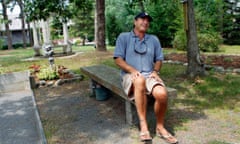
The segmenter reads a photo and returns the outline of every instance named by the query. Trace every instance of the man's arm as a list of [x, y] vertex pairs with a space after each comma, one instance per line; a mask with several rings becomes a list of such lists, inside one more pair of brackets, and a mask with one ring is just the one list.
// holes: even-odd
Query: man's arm
[[115, 58], [114, 59], [114, 60], [116, 64], [117, 65], [123, 70], [128, 73], [132, 73], [137, 72], [137, 70], [131, 66], [126, 63], [121, 57], [117, 57]]
[[153, 71], [154, 71], [158, 73], [161, 69], [162, 65], [162, 61], [156, 61], [154, 65], [154, 67]]
[[162, 64], [162, 61], [156, 61], [154, 65], [154, 67], [153, 71], [150, 76], [151, 77], [158, 79], [160, 81], [162, 81], [160, 78], [159, 72], [161, 68]]

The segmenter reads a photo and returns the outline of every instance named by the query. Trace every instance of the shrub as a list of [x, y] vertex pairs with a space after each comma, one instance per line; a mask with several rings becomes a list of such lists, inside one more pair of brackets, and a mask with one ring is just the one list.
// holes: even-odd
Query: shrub
[[186, 35], [184, 31], [180, 30], [182, 31], [178, 31], [175, 36], [173, 42], [173, 48], [177, 48], [175, 49], [186, 51], [187, 47], [186, 40], [187, 42], [186, 37]]
[[219, 51], [219, 44], [221, 44], [221, 37], [216, 33], [201, 33], [199, 34], [198, 35], [198, 43], [199, 43], [198, 45], [200, 50], [204, 52], [215, 52]]
[[[222, 42], [222, 39], [218, 33], [212, 32], [208, 32], [210, 33], [198, 33], [198, 45], [200, 50], [204, 52], [215, 52], [219, 51], [219, 46]], [[186, 52], [187, 47], [186, 42], [187, 44], [186, 35], [184, 31], [178, 31], [175, 36], [173, 43], [173, 47], [179, 50], [185, 50]]]
[[3, 74], [4, 72], [4, 68], [0, 66], [0, 74]]
[[[23, 48], [23, 44], [21, 43], [17, 43], [12, 45], [13, 49]], [[8, 45], [5, 45], [1, 46], [0, 44], [0, 50], [7, 50], [8, 49]], [[26, 46], [27, 47], [31, 46], [28, 42]], [[0, 43], [1, 43], [1, 42], [0, 41]]]
[[3, 48], [4, 40], [2, 39], [0, 39], [0, 50]]
[[59, 77], [57, 72], [51, 68], [49, 67], [45, 68], [44, 68], [40, 70], [37, 74], [37, 77], [41, 80], [50, 80], [57, 79]]

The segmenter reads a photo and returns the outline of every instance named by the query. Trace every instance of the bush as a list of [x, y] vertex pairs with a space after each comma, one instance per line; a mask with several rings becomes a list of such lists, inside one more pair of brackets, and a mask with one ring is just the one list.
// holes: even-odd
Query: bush
[[[214, 32], [209, 32], [211, 33], [198, 33], [198, 44], [200, 51], [207, 52], [215, 52], [219, 51], [219, 46], [222, 42], [222, 39], [219, 34]], [[173, 43], [173, 47], [179, 50], [185, 50], [185, 52], [187, 48], [187, 44], [186, 35], [184, 31], [178, 31], [175, 36]]]
[[57, 79], [59, 77], [57, 72], [56, 71], [56, 70], [51, 69], [53, 68], [47, 67], [49, 68], [44, 68], [39, 71], [39, 73], [37, 73], [37, 77], [41, 80], [50, 80]]
[[109, 44], [109, 45], [114, 46], [116, 42], [118, 36], [121, 32], [121, 28], [120, 30], [117, 20], [117, 17], [114, 15], [110, 13], [108, 13], [107, 18], [107, 30], [106, 32]]
[[230, 45], [240, 45], [240, 41], [239, 36], [240, 38], [239, 30], [235, 30], [237, 31], [233, 31], [229, 32], [228, 37], [227, 36], [224, 40], [224, 43]]
[[200, 50], [204, 52], [215, 52], [219, 51], [219, 44], [221, 44], [221, 38], [218, 34], [214, 33], [202, 33], [198, 34], [198, 43], [199, 43], [198, 45]]
[[186, 41], [186, 35], [184, 31], [178, 31], [175, 36], [173, 42], [173, 48], [177, 48], [175, 49], [186, 51], [187, 47], [187, 42], [186, 44], [187, 39]]
[[4, 40], [2, 39], [0, 39], [0, 50], [3, 49]]
[[[22, 43], [17, 43], [12, 45], [13, 49], [23, 48], [23, 44]], [[8, 49], [8, 45], [3, 45], [2, 47], [0, 43], [0, 50], [7, 50]], [[27, 43], [26, 47], [32, 46], [29, 43]], [[0, 42], [1, 43], [1, 42]]]

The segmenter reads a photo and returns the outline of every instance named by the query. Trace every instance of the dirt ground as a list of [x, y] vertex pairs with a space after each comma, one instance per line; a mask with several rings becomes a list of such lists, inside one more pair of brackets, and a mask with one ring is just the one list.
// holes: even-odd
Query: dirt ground
[[[43, 123], [45, 133], [49, 144], [142, 144], [139, 142], [138, 135], [139, 135], [137, 126], [128, 126], [125, 122], [124, 102], [118, 98], [113, 96], [106, 101], [96, 101], [94, 97], [90, 97], [91, 93], [89, 87], [88, 81], [81, 81], [79, 82], [68, 83], [58, 87], [52, 88], [48, 87], [36, 89], [35, 94], [40, 114], [41, 119]], [[220, 111], [214, 112], [201, 111], [197, 112], [189, 107], [182, 105], [178, 106], [181, 102], [181, 98], [178, 98], [176, 104], [172, 105], [170, 103], [168, 113], [165, 121], [167, 129], [173, 133], [178, 139], [181, 144], [240, 144], [240, 129], [239, 125], [240, 113], [232, 111]], [[163, 140], [155, 136], [154, 130], [155, 122], [153, 114], [148, 114], [149, 123], [152, 136], [154, 137], [153, 144], [161, 143], [165, 143]], [[217, 115], [213, 113], [218, 113]]]
[[[40, 116], [44, 127], [45, 134], [49, 144], [139, 144], [139, 135], [137, 126], [130, 126], [125, 123], [125, 119], [124, 102], [119, 98], [112, 96], [106, 101], [98, 101], [93, 97], [91, 97], [91, 91], [87, 80], [77, 82], [67, 83], [58, 87], [45, 87], [36, 89], [34, 93], [35, 93], [37, 104], [40, 112]], [[184, 100], [179, 96], [173, 104], [169, 102], [169, 110], [165, 121], [167, 129], [177, 137], [180, 144], [240, 144], [240, 129], [239, 125], [240, 113], [231, 110], [205, 111], [197, 111], [181, 103]], [[148, 116], [151, 134], [154, 137], [153, 144], [162, 143], [166, 143], [155, 135], [154, 131], [155, 120], [150, 118], [154, 115], [152, 113]], [[232, 59], [224, 57], [225, 61], [236, 61], [236, 65], [224, 64], [220, 62], [223, 67], [239, 67], [239, 58]], [[184, 55], [171, 55], [176, 57], [174, 60], [184, 59]], [[213, 59], [208, 61], [213, 63], [218, 62], [221, 61]]]

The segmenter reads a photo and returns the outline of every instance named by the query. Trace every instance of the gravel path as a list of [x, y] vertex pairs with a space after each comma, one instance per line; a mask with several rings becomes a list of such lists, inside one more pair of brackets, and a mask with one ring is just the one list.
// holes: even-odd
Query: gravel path
[[[124, 102], [117, 98], [113, 97], [106, 101], [97, 101], [92, 97], [90, 97], [90, 91], [88, 81], [80, 81], [82, 82], [69, 83], [59, 87], [52, 88], [48, 87], [35, 90], [35, 94], [46, 136], [49, 144], [95, 144], [136, 144], [140, 143], [138, 139], [138, 130], [137, 126], [131, 127], [125, 124], [124, 106]], [[221, 115], [215, 115], [214, 112], [196, 112], [187, 107], [181, 107], [179, 108], [170, 104], [169, 107], [171, 107], [166, 119], [166, 128], [176, 135], [179, 140], [180, 144], [240, 144], [240, 129], [239, 125], [240, 113], [229, 111], [223, 111], [222, 113], [218, 111]], [[149, 119], [151, 133], [154, 137], [153, 144], [162, 143], [166, 143], [154, 135], [154, 119]], [[149, 117], [152, 117], [151, 112]]]

